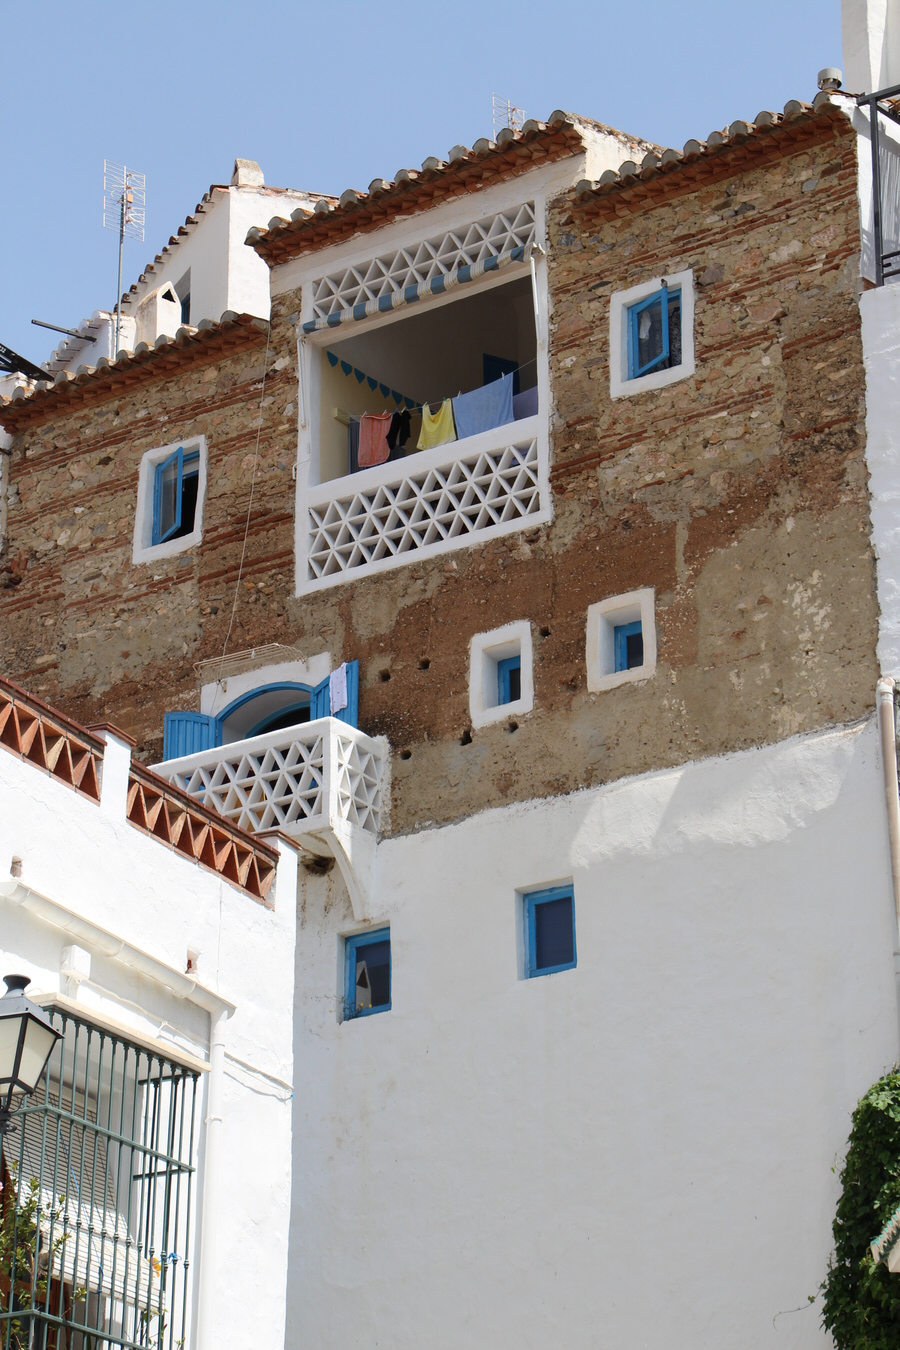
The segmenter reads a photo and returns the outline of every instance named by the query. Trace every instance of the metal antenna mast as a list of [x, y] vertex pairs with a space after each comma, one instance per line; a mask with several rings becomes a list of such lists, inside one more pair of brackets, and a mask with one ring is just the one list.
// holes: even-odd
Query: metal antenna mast
[[104, 164], [104, 195], [103, 224], [105, 228], [117, 231], [119, 235], [117, 289], [116, 294], [115, 357], [120, 353], [120, 335], [123, 251], [125, 236], [143, 242], [145, 219], [145, 175], [105, 159]]
[[524, 110], [514, 105], [508, 100], [501, 97], [494, 93], [492, 99], [493, 130], [495, 136], [498, 131], [507, 127], [515, 131], [521, 131], [526, 121], [526, 114]]

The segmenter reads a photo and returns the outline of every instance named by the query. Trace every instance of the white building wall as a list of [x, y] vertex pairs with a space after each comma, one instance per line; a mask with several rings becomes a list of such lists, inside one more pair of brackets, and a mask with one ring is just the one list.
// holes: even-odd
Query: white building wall
[[[218, 1172], [215, 1180], [215, 1297], [203, 1308], [203, 1345], [283, 1345], [291, 1164], [292, 1013], [297, 856], [284, 844], [272, 893], [275, 908], [267, 908], [125, 820], [128, 753], [122, 742], [107, 743], [101, 806], [0, 747], [0, 878], [9, 878], [12, 857], [22, 859], [22, 883], [180, 972], [185, 970], [188, 949], [199, 954], [198, 982], [237, 1008], [224, 1027], [225, 1053]], [[211, 1018], [196, 1001], [177, 996], [164, 983], [136, 974], [123, 959], [102, 957], [94, 951], [90, 979], [76, 993], [86, 1013], [110, 1018], [128, 1033], [155, 1037], [206, 1060]], [[32, 976], [31, 998], [67, 990], [59, 970], [63, 950], [74, 937], [5, 897], [0, 886], [0, 974], [22, 972]], [[194, 1202], [198, 1237], [206, 1176], [201, 1132], [200, 1170]], [[195, 1250], [192, 1268], [195, 1302], [200, 1264]], [[204, 1074], [201, 1117], [205, 1122], [207, 1078]]]
[[[518, 805], [379, 845], [377, 919], [391, 923], [392, 1010], [340, 1023], [341, 935], [355, 928], [337, 882], [307, 878], [298, 933], [295, 1042], [294, 1175], [287, 1346], [469, 1349], [472, 1345], [659, 1350], [828, 1346], [815, 1296], [827, 1269], [839, 1165], [858, 1096], [898, 1057], [893, 908], [877, 731], [873, 720], [858, 728], [811, 736], [559, 798]], [[574, 881], [578, 969], [529, 980], [522, 978], [521, 890]]]
[[864, 292], [860, 300], [863, 350], [866, 380], [866, 455], [869, 471], [872, 539], [877, 559], [877, 590], [880, 612], [877, 656], [880, 670], [896, 678], [900, 675], [900, 287], [885, 286]]

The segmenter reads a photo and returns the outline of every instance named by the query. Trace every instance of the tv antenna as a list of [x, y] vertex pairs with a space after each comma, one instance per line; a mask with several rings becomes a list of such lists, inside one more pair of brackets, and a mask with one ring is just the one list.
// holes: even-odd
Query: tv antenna
[[492, 97], [493, 130], [495, 138], [497, 132], [507, 127], [515, 131], [521, 131], [524, 126], [526, 119], [525, 110], [514, 105], [509, 100], [500, 98], [497, 94], [493, 92]]
[[104, 192], [103, 227], [119, 232], [117, 289], [116, 293], [115, 356], [119, 355], [120, 335], [123, 253], [124, 238], [128, 237], [143, 243], [145, 220], [145, 175], [129, 169], [125, 165], [104, 160]]

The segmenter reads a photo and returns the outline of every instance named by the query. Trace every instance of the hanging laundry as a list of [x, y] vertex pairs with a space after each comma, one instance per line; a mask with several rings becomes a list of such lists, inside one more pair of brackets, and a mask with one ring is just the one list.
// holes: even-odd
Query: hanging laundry
[[397, 444], [402, 448], [408, 442], [410, 435], [411, 420], [409, 411], [405, 410], [401, 412], [392, 413], [390, 428], [387, 434], [387, 444], [392, 452]]
[[422, 406], [422, 426], [417, 444], [419, 450], [431, 448], [457, 440], [457, 435], [453, 416], [452, 401], [448, 398], [443, 401], [438, 412], [433, 415], [427, 405]]
[[361, 417], [360, 428], [358, 460], [360, 469], [384, 463], [389, 458], [390, 450], [386, 437], [390, 426], [392, 414], [388, 413], [380, 414], [366, 414]]
[[347, 664], [343, 663], [329, 675], [329, 699], [330, 715], [334, 715], [347, 707], [348, 703], [347, 678]]
[[360, 419], [351, 415], [349, 421], [348, 432], [349, 473], [356, 473], [359, 468], [359, 453]]
[[515, 420], [520, 420], [538, 414], [538, 389], [536, 385], [513, 396], [513, 410]]
[[459, 440], [500, 426], [513, 421], [513, 375], [511, 372], [480, 388], [458, 396], [452, 400], [454, 417]]

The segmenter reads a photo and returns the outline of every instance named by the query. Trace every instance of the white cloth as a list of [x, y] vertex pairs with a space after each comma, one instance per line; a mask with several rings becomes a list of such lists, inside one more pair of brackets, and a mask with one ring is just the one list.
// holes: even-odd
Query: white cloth
[[347, 684], [347, 663], [343, 663], [329, 675], [329, 692], [330, 714], [334, 715], [348, 706]]

